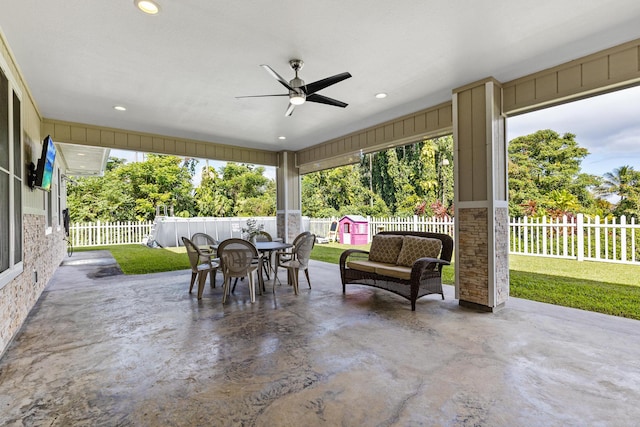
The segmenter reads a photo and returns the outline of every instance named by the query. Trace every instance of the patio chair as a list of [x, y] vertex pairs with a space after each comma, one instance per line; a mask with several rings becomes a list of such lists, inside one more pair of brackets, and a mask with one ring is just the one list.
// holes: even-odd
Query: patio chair
[[296, 241], [293, 249], [291, 259], [282, 262], [278, 261], [275, 271], [274, 286], [274, 293], [275, 291], [275, 283], [277, 279], [278, 268], [283, 268], [287, 269], [289, 281], [294, 287], [294, 293], [298, 296], [299, 281], [298, 276], [300, 270], [304, 270], [309, 284], [309, 288], [311, 288], [308, 273], [308, 264], [310, 257], [311, 251], [314, 245], [316, 236], [313, 234], [305, 234]]
[[212, 258], [216, 258], [217, 248], [219, 242], [209, 235], [205, 233], [196, 233], [192, 235], [190, 240], [204, 252], [210, 252]]
[[[208, 253], [212, 261], [219, 264], [220, 262], [219, 258], [217, 258], [217, 247], [219, 243], [216, 239], [205, 233], [194, 233], [191, 237], [191, 242], [197, 246], [202, 253]], [[215, 289], [215, 280], [211, 281], [211, 286]], [[214, 274], [214, 280], [215, 278], [215, 272]]]
[[[255, 291], [256, 273], [262, 266], [262, 260], [255, 246], [250, 242], [242, 239], [232, 238], [223, 241], [219, 244], [217, 253], [221, 261], [221, 266], [224, 278], [223, 299], [223, 305], [229, 293], [231, 278], [243, 278], [247, 276], [249, 287], [251, 303], [255, 303]], [[258, 287], [261, 294], [262, 290], [260, 285]]]
[[256, 241], [273, 241], [272, 237], [269, 233], [264, 231], [260, 231], [255, 237]]
[[[281, 264], [288, 261], [292, 260], [295, 256], [293, 251], [296, 246], [303, 237], [307, 236], [312, 234], [308, 231], [304, 231], [295, 237], [293, 244], [293, 248], [283, 251], [278, 251], [276, 254], [276, 262]], [[308, 270], [306, 267], [304, 270], [307, 281], [310, 287], [311, 287]], [[315, 243], [315, 238], [314, 240], [312, 250]]]
[[215, 287], [215, 277], [217, 270], [219, 267], [219, 263], [212, 260], [210, 252], [201, 251], [191, 240], [186, 237], [182, 237], [182, 240], [187, 251], [192, 272], [189, 290], [191, 294], [196, 277], [198, 278], [198, 289], [197, 298], [201, 300], [205, 282], [208, 273], [210, 277], [210, 281], [211, 287]]
[[[261, 254], [263, 257], [263, 262], [262, 266], [263, 270], [267, 277], [267, 279], [270, 279], [269, 275], [269, 271], [272, 270], [272, 264], [271, 260], [272, 256], [272, 251], [266, 251]], [[274, 241], [272, 237], [269, 233], [264, 231], [260, 231], [255, 237], [255, 242], [269, 242]]]

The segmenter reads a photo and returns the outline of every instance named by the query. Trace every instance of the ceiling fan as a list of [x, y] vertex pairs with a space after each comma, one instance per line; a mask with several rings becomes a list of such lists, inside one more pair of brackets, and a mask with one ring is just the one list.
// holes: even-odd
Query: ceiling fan
[[291, 116], [296, 105], [301, 105], [307, 101], [319, 103], [345, 108], [348, 104], [338, 100], [317, 94], [316, 92], [346, 79], [352, 77], [350, 73], [346, 72], [322, 79], [312, 83], [308, 84], [298, 77], [298, 71], [303, 68], [304, 62], [299, 59], [293, 59], [289, 61], [290, 67], [294, 70], [295, 74], [294, 78], [288, 82], [269, 66], [265, 64], [260, 65], [273, 77], [290, 91], [286, 94], [243, 96], [235, 97], [238, 98], [263, 97], [280, 96], [289, 96], [289, 104], [284, 116]]

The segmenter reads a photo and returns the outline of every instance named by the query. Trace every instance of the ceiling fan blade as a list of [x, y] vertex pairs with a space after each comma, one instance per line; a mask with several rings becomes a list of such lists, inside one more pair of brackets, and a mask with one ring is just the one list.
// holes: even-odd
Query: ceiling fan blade
[[303, 87], [307, 95], [310, 95], [332, 85], [349, 78], [352, 77], [350, 73], [344, 72], [345, 73], [338, 74], [306, 85], [306, 87]]
[[277, 80], [285, 87], [290, 90], [294, 91], [295, 89], [294, 88], [290, 86], [289, 82], [287, 81], [274, 70], [269, 66], [265, 64], [261, 64], [260, 66], [264, 68], [269, 74]]
[[289, 96], [289, 94], [272, 94], [270, 95], [261, 95], [243, 96], [238, 96], [234, 97], [237, 99], [240, 98], [244, 98], [261, 97], [268, 97], [285, 96]]
[[306, 97], [306, 101], [314, 102], [319, 103], [345, 108], [348, 104], [338, 100], [321, 95], [317, 94], [311, 94]]
[[291, 116], [296, 105], [289, 103], [288, 107], [285, 113], [285, 115], [286, 117]]

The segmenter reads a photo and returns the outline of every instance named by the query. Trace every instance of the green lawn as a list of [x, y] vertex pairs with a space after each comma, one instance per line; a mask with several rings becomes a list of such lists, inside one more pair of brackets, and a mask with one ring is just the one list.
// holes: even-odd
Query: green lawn
[[521, 298], [581, 309], [640, 320], [640, 266], [599, 262], [593, 262], [513, 255], [510, 258], [510, 295]]
[[189, 261], [184, 247], [174, 248], [150, 248], [146, 246], [138, 244], [122, 245], [104, 246], [85, 248], [74, 248], [76, 252], [80, 251], [95, 250], [109, 250], [112, 254], [125, 274], [141, 274], [179, 270], [186, 269], [190, 269]]
[[[510, 260], [510, 295], [516, 297], [640, 320], [640, 267], [620, 264], [591, 262], [580, 262], [573, 260], [511, 255]], [[154, 249], [141, 245], [119, 245], [90, 248], [76, 248], [76, 250], [94, 250], [101, 249], [110, 250], [125, 274], [139, 274], [186, 269], [190, 269], [184, 247], [176, 248]], [[338, 264], [340, 255], [346, 249], [368, 249], [368, 245], [354, 246], [332, 243], [315, 245], [311, 259]], [[443, 271], [443, 283], [454, 284], [454, 266], [446, 266]]]

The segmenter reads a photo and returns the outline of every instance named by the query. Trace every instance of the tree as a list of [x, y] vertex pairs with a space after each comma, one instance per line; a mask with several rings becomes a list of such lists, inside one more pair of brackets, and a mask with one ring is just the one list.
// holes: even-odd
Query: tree
[[153, 154], [148, 154], [146, 161], [126, 164], [114, 170], [115, 177], [135, 201], [134, 209], [136, 218], [140, 220], [152, 220], [155, 216], [157, 206], [166, 206], [172, 209], [177, 216], [193, 216], [195, 212], [193, 196], [192, 176], [187, 164], [182, 163], [181, 157]]
[[[431, 206], [431, 213], [425, 208], [425, 215], [439, 215], [442, 209], [450, 210], [454, 197], [453, 152], [453, 138], [451, 134], [446, 136], [425, 140], [421, 152], [421, 161], [425, 165], [422, 180], [419, 182], [423, 190], [423, 194], [425, 206]], [[433, 206], [437, 206], [436, 210]]]
[[561, 217], [565, 215], [570, 215], [576, 212], [580, 207], [577, 197], [569, 192], [565, 189], [561, 190], [554, 190], [549, 194], [549, 199], [554, 207], [548, 210], [552, 217]]
[[194, 191], [192, 181], [197, 163], [196, 159], [173, 156], [148, 154], [145, 161], [128, 164], [123, 159], [109, 158], [104, 177], [76, 178], [76, 184], [68, 189], [68, 201], [72, 221], [92, 222], [97, 220], [110, 221], [149, 220], [155, 217], [157, 206], [164, 206], [176, 216], [275, 216], [275, 203], [276, 187], [274, 181], [264, 176], [265, 168], [242, 164], [229, 163], [218, 171], [210, 167], [203, 167], [200, 185]]
[[409, 162], [403, 161], [403, 157], [398, 156], [398, 150], [390, 150], [387, 152], [388, 158], [387, 169], [387, 173], [390, 179], [392, 194], [392, 201], [390, 206], [396, 215], [407, 216], [413, 214], [416, 206], [420, 203], [421, 199], [416, 190], [415, 182], [412, 178], [412, 171]]
[[196, 190], [198, 211], [199, 216], [268, 216], [275, 215], [276, 211], [275, 201], [276, 191], [275, 182], [264, 176], [264, 167], [230, 162], [221, 167], [219, 173], [212, 168], [204, 168], [200, 185]]
[[558, 209], [557, 200], [550, 196], [554, 190], [566, 195], [572, 195], [581, 203], [574, 208], [581, 206], [588, 206], [593, 203], [593, 197], [588, 190], [588, 185], [597, 185], [597, 178], [586, 174], [580, 174], [580, 166], [583, 159], [589, 154], [587, 150], [579, 146], [575, 139], [575, 135], [568, 132], [561, 136], [556, 132], [548, 129], [538, 131], [532, 134], [516, 138], [509, 142], [509, 162], [508, 166], [509, 180], [509, 210], [511, 216], [520, 216], [524, 214], [524, 207], [532, 201], [536, 201], [539, 208], [547, 210]]
[[197, 216], [212, 217], [221, 217], [230, 216], [233, 209], [233, 203], [226, 195], [221, 183], [222, 179], [213, 167], [205, 166], [202, 170], [200, 185], [195, 190], [195, 194], [196, 212]]
[[135, 201], [126, 191], [125, 187], [115, 178], [115, 171], [125, 163], [124, 159], [110, 157], [107, 162], [105, 175], [101, 177], [75, 177], [67, 189], [67, 204], [70, 209], [70, 218], [72, 222], [119, 221], [125, 221], [136, 220], [134, 213]]
[[127, 164], [123, 159], [109, 158], [104, 177], [95, 177], [75, 178], [76, 184], [71, 186], [68, 190], [67, 202], [69, 207], [72, 221], [91, 222], [98, 220], [109, 221], [150, 220], [155, 217], [156, 206], [163, 205], [173, 208], [178, 215], [189, 216], [195, 213], [191, 180], [192, 176], [187, 165], [183, 164], [180, 157], [148, 154], [146, 161]]
[[600, 194], [607, 196], [615, 195], [621, 198], [613, 211], [617, 215], [625, 215], [638, 216], [640, 212], [640, 172], [634, 170], [632, 166], [625, 165], [615, 169], [611, 172], [606, 173], [602, 183], [598, 190]]
[[[368, 187], [368, 180], [362, 180], [362, 171], [359, 165], [349, 165], [307, 174], [302, 177], [302, 211], [303, 215], [314, 217], [324, 217], [339, 216], [347, 214], [374, 215], [373, 216], [387, 215], [389, 212], [385, 203], [380, 197], [370, 191]], [[367, 183], [365, 187], [363, 181]]]
[[639, 173], [631, 166], [625, 165], [604, 174], [602, 184], [599, 190], [600, 194], [607, 195], [615, 195], [619, 196], [621, 200], [625, 200], [632, 194], [633, 190], [640, 182], [638, 177]]
[[381, 197], [392, 212], [397, 215], [409, 215], [417, 214], [433, 215], [433, 210], [429, 208], [438, 200], [444, 200], [448, 207], [453, 198], [453, 168], [448, 166], [453, 163], [453, 142], [452, 135], [421, 141], [416, 143], [397, 147], [381, 152], [368, 154], [360, 164], [365, 185], [370, 183], [372, 191]]
[[376, 216], [387, 215], [412, 215], [417, 214], [434, 215], [434, 205], [439, 212], [443, 209], [434, 202], [444, 201], [446, 210], [450, 210], [453, 197], [453, 167], [453, 139], [450, 135], [443, 137], [397, 147], [384, 151], [362, 155], [359, 164], [312, 173], [304, 176], [302, 180], [302, 192], [303, 214], [314, 217], [338, 216], [342, 214], [356, 214]]

